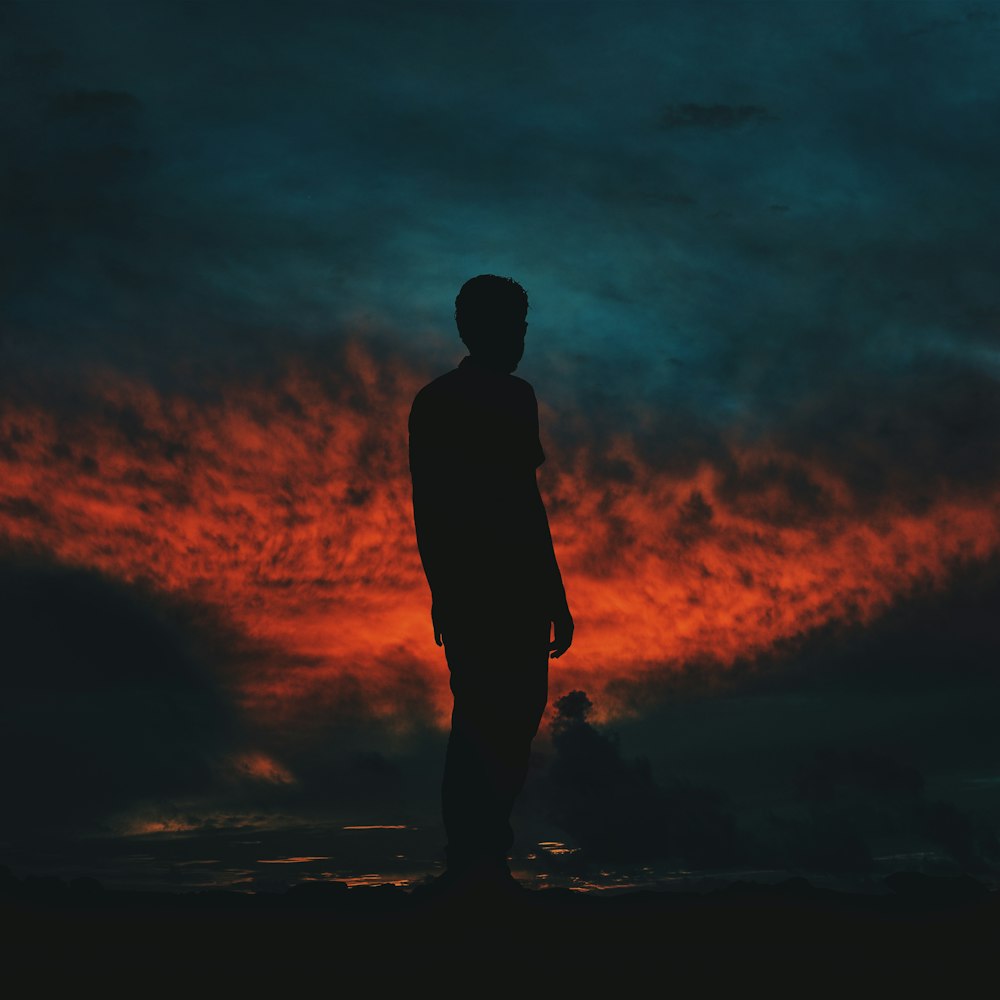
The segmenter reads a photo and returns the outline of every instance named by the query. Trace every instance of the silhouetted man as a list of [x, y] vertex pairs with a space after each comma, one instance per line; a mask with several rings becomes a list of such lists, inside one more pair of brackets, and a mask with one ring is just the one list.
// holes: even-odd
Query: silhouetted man
[[539, 439], [537, 402], [531, 384], [511, 374], [523, 356], [528, 302], [524, 289], [510, 278], [482, 275], [465, 282], [456, 300], [455, 316], [460, 336], [470, 354], [455, 368], [428, 384], [415, 396], [409, 419], [410, 464], [417, 543], [432, 596], [432, 620], [435, 642], [444, 645], [454, 703], [442, 788], [448, 879], [453, 884], [513, 885], [506, 858], [514, 839], [509, 814], [526, 777], [530, 747], [547, 701], [548, 659], [562, 655], [571, 645], [574, 627], [553, 547], [545, 509], [536, 483], [536, 468], [545, 460]]

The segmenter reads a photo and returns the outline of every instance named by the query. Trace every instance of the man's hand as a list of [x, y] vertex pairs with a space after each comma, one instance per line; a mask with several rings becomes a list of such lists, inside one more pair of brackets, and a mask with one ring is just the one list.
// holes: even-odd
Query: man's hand
[[549, 643], [550, 658], [558, 658], [569, 649], [572, 643], [574, 628], [574, 622], [568, 607], [556, 613], [552, 620], [554, 628], [554, 641]]

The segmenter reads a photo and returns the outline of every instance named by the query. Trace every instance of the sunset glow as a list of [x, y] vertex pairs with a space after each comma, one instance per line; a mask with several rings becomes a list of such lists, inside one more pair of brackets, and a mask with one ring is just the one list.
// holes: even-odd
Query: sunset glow
[[[450, 704], [443, 653], [432, 641], [428, 595], [414, 542], [406, 451], [406, 418], [413, 395], [429, 376], [377, 360], [354, 344], [334, 379], [293, 364], [271, 383], [216, 385], [197, 399], [110, 374], [91, 378], [78, 403], [59, 412], [34, 404], [7, 404], [0, 415], [0, 535], [64, 561], [205, 602], [260, 650], [229, 678], [245, 711], [275, 726], [303, 700], [346, 691], [374, 715], [392, 720], [414, 696], [428, 700], [442, 725]], [[561, 416], [543, 409], [542, 435], [549, 457], [539, 477], [578, 630], [573, 650], [552, 668], [554, 692], [582, 686], [610, 713], [623, 708], [606, 684], [640, 679], [690, 663], [727, 664], [834, 620], [869, 621], [918, 582], [944, 583], [955, 561], [984, 559], [1000, 547], [997, 498], [965, 494], [943, 483], [918, 512], [891, 496], [863, 513], [845, 481], [807, 456], [733, 445], [731, 459], [747, 477], [766, 469], [792, 470], [822, 496], [821, 514], [781, 518], [794, 504], [774, 482], [734, 498], [720, 495], [721, 471], [706, 461], [687, 479], [645, 465], [626, 433], [562, 454], [546, 442]], [[272, 761], [247, 756], [237, 766], [264, 781], [291, 781]], [[629, 473], [611, 482], [595, 471], [611, 460]]]

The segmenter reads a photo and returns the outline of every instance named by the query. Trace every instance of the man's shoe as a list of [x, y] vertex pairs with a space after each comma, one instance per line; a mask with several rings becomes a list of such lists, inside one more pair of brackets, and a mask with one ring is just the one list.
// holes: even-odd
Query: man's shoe
[[448, 869], [440, 875], [416, 886], [410, 892], [414, 899], [430, 903], [446, 902], [467, 903], [494, 903], [498, 901], [518, 898], [526, 891], [510, 872], [505, 862], [499, 863], [491, 862], [486, 864]]

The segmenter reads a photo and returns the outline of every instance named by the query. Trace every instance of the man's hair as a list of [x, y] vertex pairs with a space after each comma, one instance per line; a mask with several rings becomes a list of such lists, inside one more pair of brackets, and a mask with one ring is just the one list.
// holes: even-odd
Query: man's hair
[[461, 339], [467, 344], [476, 341], [478, 337], [522, 321], [528, 309], [528, 297], [523, 287], [511, 278], [485, 274], [470, 279], [462, 287], [455, 301], [455, 318]]

